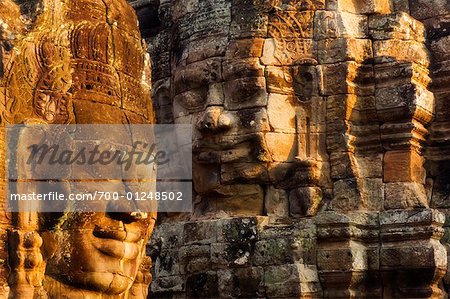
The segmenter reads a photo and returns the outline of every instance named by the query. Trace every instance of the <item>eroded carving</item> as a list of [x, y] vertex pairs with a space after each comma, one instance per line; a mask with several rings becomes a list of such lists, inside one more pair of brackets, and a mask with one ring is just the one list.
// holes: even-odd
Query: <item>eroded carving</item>
[[[0, 3], [1, 47], [1, 66], [0, 97], [2, 106], [1, 117], [2, 125], [9, 124], [147, 124], [154, 122], [150, 93], [150, 61], [140, 37], [135, 14], [126, 1], [64, 1], [50, 0], [27, 2], [20, 5], [7, 0]], [[4, 265], [1, 272], [2, 296], [14, 298], [146, 298], [151, 277], [150, 272], [151, 260], [146, 255], [145, 246], [152, 232], [157, 213], [59, 213], [51, 214], [19, 213], [4, 217], [5, 210], [2, 205], [2, 229], [9, 230], [7, 238], [2, 235], [2, 247], [7, 256], [0, 258], [9, 264], [9, 269]], [[34, 141], [43, 137], [41, 133], [28, 128], [20, 138], [19, 148], [24, 148]], [[108, 136], [104, 136], [103, 143], [108, 143]], [[46, 171], [37, 168], [28, 171]]]
[[[157, 264], [154, 271], [158, 277], [152, 289], [155, 296], [162, 293], [193, 297], [199, 296], [296, 297], [336, 297], [436, 298], [447, 292], [440, 286], [446, 267], [446, 250], [437, 240], [443, 237], [444, 212], [448, 210], [443, 195], [448, 189], [446, 170], [445, 87], [446, 34], [443, 29], [448, 11], [442, 2], [368, 0], [290, 1], [212, 1], [205, 5], [201, 0], [182, 4], [177, 1], [166, 1], [159, 7], [161, 31], [148, 38], [154, 62], [162, 61], [166, 68], [154, 71], [153, 85], [161, 88], [161, 98], [170, 99], [157, 113], [164, 115], [171, 110], [175, 123], [190, 123], [194, 125], [194, 185], [197, 196], [193, 215], [169, 215], [155, 235]], [[175, 240], [175, 246], [193, 254], [176, 255], [168, 239]], [[245, 289], [239, 285], [249, 277], [255, 288]], [[425, 26], [432, 33], [430, 41], [425, 37]], [[182, 231], [183, 239], [170, 226], [175, 226]], [[420, 231], [429, 229], [434, 232], [423, 236]], [[429, 57], [427, 46], [431, 49], [436, 57]], [[431, 131], [432, 147], [426, 144]], [[205, 20], [205, 15], [214, 16], [214, 21]], [[254, 228], [253, 234], [246, 231], [247, 225]], [[409, 257], [411, 252], [417, 254], [413, 261]], [[440, 81], [431, 85], [430, 77]], [[415, 14], [426, 21], [414, 20]], [[396, 229], [401, 233], [394, 239]]]

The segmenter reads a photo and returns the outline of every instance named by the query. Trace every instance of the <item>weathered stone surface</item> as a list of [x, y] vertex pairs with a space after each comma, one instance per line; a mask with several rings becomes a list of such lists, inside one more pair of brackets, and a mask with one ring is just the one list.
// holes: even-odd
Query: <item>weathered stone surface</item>
[[317, 213], [320, 207], [322, 199], [322, 192], [320, 188], [314, 187], [303, 187], [291, 191], [289, 195], [290, 211], [290, 215], [294, 217], [315, 216]]
[[283, 10], [290, 10], [294, 11], [303, 10], [317, 10], [324, 9], [325, 7], [325, 1], [323, 0], [314, 0], [310, 1], [298, 0], [276, 0], [275, 2], [275, 6], [280, 9]]
[[[447, 261], [447, 254], [445, 248], [436, 238], [441, 238], [443, 234], [444, 215], [434, 210], [426, 209], [410, 210], [411, 211], [397, 210], [386, 212], [380, 214], [381, 236], [383, 243], [380, 253], [380, 263], [381, 269], [384, 269], [393, 267], [396, 274], [394, 282], [387, 290], [388, 294], [399, 297], [410, 296], [442, 296], [442, 291], [438, 288], [433, 289], [430, 284], [436, 283], [435, 276], [445, 272]], [[415, 257], [412, 259], [399, 259], [399, 256]], [[417, 281], [413, 285], [411, 281]]]
[[428, 66], [429, 62], [426, 46], [423, 43], [415, 41], [407, 41], [396, 39], [395, 40], [391, 40], [375, 41], [373, 45], [374, 53], [376, 57], [375, 60], [380, 63], [384, 62], [399, 61], [409, 61], [417, 63], [421, 65]]
[[377, 15], [371, 16], [369, 19], [369, 30], [370, 36], [376, 40], [385, 40], [389, 39], [400, 40], [413, 40], [421, 42], [425, 41], [425, 34], [424, 25], [420, 22], [416, 20], [406, 13], [393, 13], [389, 17]]
[[[312, 39], [298, 38], [281, 39], [269, 38], [270, 39], [265, 39], [263, 51], [263, 55], [260, 61], [265, 65], [273, 65], [280, 66], [289, 65], [300, 62], [313, 63], [316, 61], [316, 53]], [[288, 49], [287, 51], [284, 49]]]
[[418, 0], [416, 1], [411, 1], [410, 6], [411, 15], [415, 18], [419, 20], [428, 19], [426, 18], [436, 17], [440, 15], [444, 15], [448, 13], [448, 3], [444, 0], [438, 0], [431, 2], [424, 0]]
[[[137, 18], [131, 6], [125, 1], [99, 1], [93, 0], [71, 1], [6, 1], [0, 2], [0, 75], [1, 139], [4, 143], [4, 127], [8, 124], [50, 125], [79, 124], [123, 124], [125, 129], [110, 133], [90, 135], [91, 140], [107, 148], [117, 137], [119, 149], [128, 151], [132, 138], [125, 128], [129, 124], [150, 124], [155, 121], [150, 95], [150, 60], [138, 29]], [[152, 233], [156, 218], [156, 212], [123, 213], [91, 212], [64, 213], [44, 213], [33, 211], [8, 215], [3, 204], [7, 199], [2, 196], [0, 230], [0, 262], [0, 298], [78, 298], [82, 297], [99, 298], [146, 298], [151, 278], [151, 259], [146, 256], [145, 245]], [[68, 183], [69, 178], [65, 172], [61, 179], [71, 192], [104, 190], [104, 182], [98, 181], [82, 189], [84, 181]], [[36, 132], [22, 135], [17, 148], [19, 154], [25, 154], [28, 142], [35, 142]], [[158, 283], [177, 269], [165, 266], [163, 255], [155, 260], [155, 265], [163, 274]], [[144, 183], [140, 187], [118, 180], [116, 186], [121, 195], [126, 187], [138, 191], [149, 186]], [[0, 190], [6, 194], [4, 164], [2, 166]], [[28, 175], [46, 173], [43, 166], [36, 170], [30, 167]], [[112, 164], [102, 169], [114, 173]], [[4, 156], [4, 146], [2, 142], [0, 153]], [[97, 175], [96, 179], [113, 179]], [[132, 174], [137, 175], [141, 170], [134, 169]], [[165, 258], [174, 253], [167, 251]], [[79, 143], [74, 143], [73, 147], [78, 149]], [[89, 171], [77, 169], [80, 173]]]
[[428, 201], [423, 184], [412, 182], [397, 182], [395, 183], [389, 183], [385, 184], [385, 203], [384, 205], [385, 209], [398, 209], [411, 207], [415, 208], [428, 207]]
[[265, 208], [268, 216], [273, 216], [273, 218], [284, 218], [288, 217], [289, 213], [289, 204], [288, 195], [287, 191], [281, 189], [277, 189], [271, 186], [267, 192], [265, 198]]
[[[318, 298], [438, 298], [446, 293], [440, 282], [446, 270], [447, 258], [438, 240], [442, 238], [441, 217], [430, 206], [448, 213], [450, 135], [448, 131], [450, 112], [447, 101], [449, 95], [448, 6], [446, 1], [402, 0], [272, 0], [245, 1], [223, 0], [178, 2], [167, 0], [159, 4], [161, 23], [149, 39], [150, 53], [165, 65], [165, 86], [173, 105], [160, 105], [157, 109], [172, 110], [176, 123], [191, 123], [194, 127], [194, 188], [197, 194], [193, 214], [175, 217], [170, 215], [162, 220], [161, 233], [174, 238], [175, 232], [166, 226], [184, 221], [200, 229], [185, 233], [181, 244], [175, 239], [185, 260], [174, 269], [182, 269], [185, 274], [155, 269], [175, 280], [181, 277], [185, 288], [166, 289], [159, 287], [153, 290], [153, 296], [185, 297]], [[152, 85], [159, 87], [160, 76]]]
[[384, 162], [384, 181], [388, 183], [393, 182], [417, 182], [423, 184], [425, 179], [425, 175], [423, 167], [423, 159], [418, 153], [414, 151], [410, 152], [394, 151], [390, 151], [385, 154], [383, 164]]
[[221, 298], [251, 298], [260, 297], [264, 295], [263, 286], [263, 277], [264, 271], [262, 267], [248, 267], [250, 268], [231, 269], [218, 271], [219, 283], [219, 290]]
[[327, 39], [319, 41], [318, 46], [318, 56], [319, 62], [324, 64], [342, 62], [347, 61], [351, 61], [362, 62], [373, 57], [372, 48], [372, 44], [371, 40], [367, 39], [357, 39], [339, 38], [337, 39]]
[[385, 14], [390, 12], [392, 10], [390, 1], [376, 0], [352, 1], [354, 0], [332, 0], [327, 3], [327, 8], [333, 10], [340, 10], [347, 11], [352, 13], [369, 14], [380, 13]]
[[368, 32], [368, 19], [366, 16], [343, 12], [338, 13], [333, 11], [318, 11], [315, 16], [315, 38], [320, 40], [324, 39], [348, 37], [359, 38], [367, 38]]

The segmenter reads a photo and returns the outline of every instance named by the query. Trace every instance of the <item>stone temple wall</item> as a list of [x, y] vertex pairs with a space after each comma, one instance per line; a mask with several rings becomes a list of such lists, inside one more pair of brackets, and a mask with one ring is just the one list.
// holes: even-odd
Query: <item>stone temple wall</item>
[[150, 295], [154, 298], [440, 298], [447, 297], [449, 278], [447, 268], [450, 184], [449, 125], [450, 5], [447, 0], [350, 0], [141, 0], [130, 1], [137, 11], [152, 59], [152, 93], [158, 123], [189, 123], [193, 125], [195, 199], [193, 214], [161, 214], [148, 249], [154, 264]]
[[449, 279], [447, 256], [449, 251], [450, 163], [450, 109], [447, 103], [450, 99], [450, 3], [446, 0], [159, 0], [130, 1], [137, 11], [152, 59], [152, 92], [158, 123], [189, 123], [193, 125], [195, 210], [190, 214], [161, 215], [148, 249], [154, 264], [150, 295], [156, 298], [440, 298], [448, 296]]

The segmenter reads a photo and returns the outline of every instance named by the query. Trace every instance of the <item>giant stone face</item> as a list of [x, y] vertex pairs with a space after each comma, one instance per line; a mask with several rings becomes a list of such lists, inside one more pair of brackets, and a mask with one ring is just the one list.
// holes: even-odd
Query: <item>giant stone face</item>
[[[160, 34], [152, 44], [155, 62], [163, 64], [156, 72], [154, 98], [161, 107], [159, 113], [160, 121], [167, 120], [167, 102], [172, 102], [174, 123], [193, 124], [194, 186], [197, 196], [194, 214], [199, 215], [247, 215], [263, 215], [265, 209], [282, 217], [287, 216], [288, 206], [268, 207], [273, 198], [287, 196], [290, 191], [300, 186], [308, 186], [316, 196], [300, 208], [299, 214], [314, 214], [320, 202], [321, 191], [315, 188], [320, 182], [326, 191], [329, 186], [326, 176], [328, 166], [322, 162], [326, 156], [324, 126], [325, 119], [324, 100], [319, 95], [319, 74], [316, 67], [318, 63], [313, 43], [313, 11], [297, 12], [293, 11], [271, 12], [273, 6], [266, 2], [233, 4], [229, 1], [191, 2], [167, 1], [171, 4], [160, 7], [160, 14], [169, 19], [170, 28]], [[170, 63], [164, 64], [164, 54], [157, 56], [170, 46]], [[302, 178], [293, 178], [294, 171], [300, 169], [303, 174]]]
[[[4, 106], [2, 110], [2, 124], [112, 124], [121, 125], [124, 132], [114, 131], [92, 138], [104, 146], [112, 142], [114, 136], [124, 136], [122, 145], [131, 145], [131, 138], [127, 126], [134, 124], [153, 124], [153, 115], [150, 97], [150, 63], [141, 39], [135, 14], [126, 1], [109, 1], [93, 0], [71, 1], [45, 0], [26, 4], [21, 7], [9, 0], [0, 11], [0, 20], [9, 22], [15, 26], [3, 26], [10, 33], [2, 35], [2, 63], [1, 92]], [[51, 214], [23, 213], [13, 216], [9, 245], [10, 249], [11, 276], [10, 280], [11, 296], [15, 298], [32, 298], [36, 295], [54, 298], [70, 297], [109, 298], [145, 298], [150, 280], [150, 259], [145, 254], [145, 247], [153, 229], [156, 213], [141, 213], [71, 212]], [[32, 130], [24, 133], [19, 141], [22, 149], [41, 137]], [[28, 23], [7, 19], [12, 16], [19, 15], [21, 9], [30, 13], [22, 16]], [[126, 188], [124, 181], [116, 180], [116, 191], [123, 193]], [[102, 189], [102, 183], [91, 184], [86, 193]], [[45, 173], [45, 168], [28, 170]]]

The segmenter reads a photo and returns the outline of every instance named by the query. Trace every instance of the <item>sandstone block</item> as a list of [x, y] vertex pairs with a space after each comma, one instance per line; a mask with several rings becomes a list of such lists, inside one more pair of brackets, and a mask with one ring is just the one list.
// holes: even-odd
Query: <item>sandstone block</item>
[[401, 182], [399, 183], [389, 183], [385, 184], [385, 188], [384, 207], [387, 210], [391, 209], [414, 208], [423, 208], [428, 207], [428, 201], [425, 190], [423, 184], [412, 182]]
[[296, 135], [294, 134], [272, 133], [271, 132], [266, 134], [265, 138], [267, 143], [267, 146], [271, 155], [272, 160], [276, 162], [288, 162], [293, 161], [298, 154], [298, 147]]
[[175, 75], [173, 79], [174, 89], [175, 95], [177, 95], [190, 90], [198, 88], [203, 85], [207, 85], [213, 83], [220, 82], [223, 78], [222, 74], [221, 59], [215, 58], [208, 59], [195, 62], [190, 64], [184, 67], [180, 67], [178, 72]]
[[[317, 235], [318, 239], [325, 242], [326, 240], [340, 241], [344, 239], [349, 239], [349, 237], [355, 237], [369, 241], [377, 241], [379, 237], [378, 226], [379, 228], [379, 219], [378, 212], [365, 212], [357, 211], [353, 212], [345, 211], [341, 212], [331, 211], [321, 211], [314, 220], [317, 226]], [[355, 225], [361, 229], [359, 230], [348, 229]]]
[[425, 29], [423, 24], [416, 20], [406, 13], [401, 12], [397, 12], [389, 15], [374, 15], [369, 17], [369, 32], [372, 38], [376, 40], [386, 40], [390, 39], [399, 40], [408, 40], [420, 42], [425, 42]]
[[178, 1], [179, 5], [175, 5], [172, 9], [172, 18], [175, 20], [179, 19], [183, 17], [188, 14], [192, 13], [198, 10], [199, 8], [199, 1], [197, 0], [189, 0], [187, 1], [179, 2]]
[[419, 208], [407, 210], [402, 209], [385, 211], [380, 214], [381, 236], [382, 240], [387, 243], [390, 242], [396, 243], [400, 240], [419, 240], [438, 239], [442, 237], [444, 233], [442, 226], [445, 221], [445, 215], [441, 212], [439, 210]]
[[[209, 172], [211, 169], [211, 167], [195, 163], [193, 165], [193, 176], [194, 188], [197, 193], [202, 194], [208, 193], [212, 190], [216, 190], [220, 188], [220, 170], [218, 166], [216, 171]], [[209, 173], [209, 175], [205, 175], [205, 173]]]
[[184, 224], [183, 236], [183, 240], [184, 240], [183, 244], [187, 245], [194, 244], [209, 244], [215, 242], [217, 239], [216, 231], [217, 227], [216, 221], [201, 221], [199, 222], [188, 222]]
[[379, 211], [383, 207], [385, 195], [384, 190], [384, 184], [381, 178], [369, 178], [367, 179], [362, 179], [362, 184], [363, 188], [362, 193], [363, 206], [370, 211]]
[[251, 159], [252, 152], [251, 154], [252, 149], [247, 146], [243, 145], [242, 146], [238, 146], [232, 149], [225, 151], [221, 152], [220, 161], [223, 163], [236, 162], [238, 161], [249, 162]]
[[289, 195], [290, 211], [290, 216], [296, 217], [315, 216], [317, 213], [320, 207], [322, 199], [322, 192], [320, 188], [316, 187], [305, 187], [292, 190]]
[[283, 11], [279, 10], [270, 15], [269, 20], [269, 36], [277, 38], [289, 39], [306, 38], [313, 38], [314, 18], [314, 11], [309, 10], [307, 11]]
[[249, 38], [247, 39], [239, 39], [230, 41], [225, 56], [226, 59], [246, 58], [251, 57], [261, 57], [264, 43], [264, 38]]
[[333, 191], [334, 195], [332, 203], [333, 210], [340, 211], [355, 210], [362, 206], [361, 193], [362, 189], [360, 184], [357, 179], [353, 178], [346, 179], [341, 179], [333, 183]]
[[411, 1], [410, 6], [411, 15], [416, 19], [421, 20], [434, 17], [448, 13], [448, 2], [445, 0], [428, 1], [426, 0], [418, 0], [416, 1]]
[[208, 36], [202, 39], [197, 39], [190, 42], [186, 48], [186, 64], [190, 64], [196, 62], [213, 57], [222, 56], [224, 55], [228, 45], [228, 39], [226, 35], [214, 35], [212, 36]]
[[264, 76], [264, 69], [260, 63], [258, 58], [244, 58], [246, 59], [241, 59], [225, 60], [222, 64], [222, 68], [224, 80], [230, 80], [248, 77], [260, 77]]
[[293, 64], [308, 63], [313, 64], [317, 63], [317, 56], [315, 47], [312, 39], [296, 38], [282, 39], [284, 38], [269, 38], [264, 41], [263, 57], [261, 57], [261, 61], [264, 65], [283, 66], [288, 66]]
[[267, 215], [275, 219], [280, 218], [286, 218], [289, 214], [289, 206], [288, 195], [286, 191], [282, 189], [277, 189], [272, 186], [270, 186], [265, 196], [265, 208]]
[[382, 178], [383, 174], [383, 155], [380, 153], [369, 153], [365, 154], [361, 153], [357, 153], [355, 156], [355, 160], [357, 161], [358, 167], [358, 172], [361, 178]]
[[251, 266], [253, 255], [255, 243], [254, 242], [246, 243], [242, 242], [240, 243], [219, 243], [211, 245], [211, 262], [214, 268], [223, 269], [232, 268], [247, 267]]
[[258, 219], [255, 217], [237, 218], [218, 220], [218, 242], [242, 243], [249, 242], [247, 243], [256, 242], [257, 238], [257, 231]]
[[300, 289], [300, 275], [299, 270], [296, 264], [286, 264], [288, 265], [272, 266], [266, 268], [264, 274], [264, 284], [266, 288], [266, 293], [269, 298], [284, 297], [289, 297], [298, 296]]
[[178, 257], [180, 272], [181, 274], [192, 273], [196, 273], [206, 271], [209, 269], [209, 265], [211, 261], [210, 244], [205, 245], [195, 245], [185, 246], [181, 247], [178, 253]]
[[418, 116], [427, 122], [431, 120], [433, 112], [434, 98], [433, 94], [431, 92], [419, 85], [411, 84], [405, 84], [405, 85], [385, 87], [387, 88], [378, 88], [375, 93], [376, 101], [376, 107], [379, 119], [386, 122], [393, 121], [397, 122], [402, 119], [409, 119], [413, 116]]
[[262, 267], [250, 267], [246, 268], [218, 270], [219, 286], [219, 290], [221, 298], [255, 298], [260, 297], [264, 295], [263, 284], [263, 277], [264, 271]]
[[[215, 34], [220, 35], [228, 35], [230, 29], [231, 17], [230, 8], [223, 5], [216, 5], [218, 6], [208, 8], [208, 14], [201, 11], [197, 13], [189, 14], [179, 20], [179, 24], [180, 28], [179, 33], [180, 40], [184, 40], [202, 38]], [[206, 9], [202, 7], [201, 10]]]
[[354, 62], [345, 62], [343, 63], [331, 64], [322, 66], [323, 78], [323, 95], [351, 94], [366, 95], [373, 95], [375, 88], [371, 83], [366, 81], [372, 76], [371, 66], [364, 66]]
[[368, 20], [367, 16], [361, 15], [357, 15], [352, 13], [328, 11], [318, 11], [315, 15], [315, 27], [314, 36], [316, 40], [320, 40], [334, 38], [350, 37], [351, 38], [367, 38], [368, 34]]
[[266, 166], [259, 163], [228, 163], [221, 165], [221, 183], [228, 184], [238, 182], [242, 183], [247, 182], [251, 183], [254, 182], [269, 182], [269, 176], [268, 171]]
[[397, 182], [416, 182], [421, 184], [425, 184], [425, 171], [423, 167], [424, 159], [415, 151], [389, 151], [384, 154], [383, 169], [384, 169], [383, 178], [384, 182], [390, 183]]
[[336, 39], [330, 39], [320, 40], [318, 43], [318, 58], [320, 63], [323, 64], [351, 61], [362, 62], [369, 59], [373, 58], [372, 44], [371, 40], [367, 39], [343, 38], [338, 38]]
[[255, 245], [255, 252], [253, 261], [254, 265], [261, 266], [280, 265], [292, 263], [293, 259], [290, 243], [288, 239], [280, 238], [266, 240], [258, 241]]
[[290, 96], [273, 93], [269, 94], [267, 111], [270, 125], [275, 132], [286, 133], [296, 133], [296, 117], [297, 113], [295, 108], [297, 104], [294, 97]]
[[151, 244], [155, 244], [155, 246], [160, 246], [160, 248], [156, 248], [159, 250], [164, 249], [164, 250], [168, 249], [179, 248], [183, 243], [183, 233], [184, 223], [180, 222], [179, 223], [163, 224], [157, 226], [161, 229], [155, 229], [155, 233], [152, 237]]
[[359, 270], [364, 270], [368, 268], [368, 264], [367, 263], [368, 259], [367, 254], [368, 254], [367, 250], [365, 246], [358, 242], [350, 241], [346, 244], [342, 244], [341, 248], [331, 249], [320, 248], [318, 251], [318, 270], [321, 271], [326, 270], [349, 269], [350, 271]]
[[267, 66], [265, 69], [265, 75], [267, 79], [267, 86], [269, 93], [280, 94], [285, 94], [290, 95], [294, 93], [293, 84], [292, 68], [287, 66], [283, 67], [271, 66]]
[[202, 198], [203, 204], [208, 204], [203, 212], [212, 215], [216, 215], [218, 214], [232, 216], [240, 216], [242, 217], [256, 215], [261, 215], [263, 211], [264, 197], [263, 190], [260, 185], [252, 184], [235, 184], [231, 185], [221, 185], [214, 191], [212, 195], [207, 195]]
[[234, 4], [231, 8], [231, 15], [232, 17], [230, 29], [230, 33], [231, 37], [236, 38], [261, 37], [265, 37], [267, 32], [268, 20], [268, 15], [256, 8], [251, 6], [245, 7], [245, 5], [239, 6]]
[[298, 0], [290, 1], [292, 0], [276, 0], [275, 3], [276, 7], [282, 10], [291, 10], [295, 11], [304, 10], [317, 10], [324, 9], [325, 7], [325, 0], [314, 0], [310, 1]]
[[373, 46], [375, 61], [376, 63], [380, 63], [396, 61], [405, 61], [414, 62], [423, 66], [428, 67], [430, 63], [428, 56], [428, 51], [424, 43], [415, 41], [408, 41], [397, 39], [390, 39], [388, 40], [382, 40], [374, 41]]
[[322, 86], [322, 75], [321, 70], [318, 66], [302, 65], [296, 65], [291, 68], [292, 75], [293, 79], [293, 84], [294, 92], [297, 98], [301, 102], [307, 102], [311, 101], [317, 97]]
[[410, 12], [409, 5], [409, 1], [407, 0], [393, 0], [392, 5], [393, 3], [393, 11], [397, 12], [398, 11], [404, 12], [409, 14]]
[[334, 179], [343, 179], [355, 177], [359, 176], [358, 170], [354, 155], [352, 152], [337, 151], [331, 153], [330, 156], [331, 178]]
[[246, 77], [238, 79], [232, 80], [225, 82], [224, 86], [225, 108], [231, 110], [242, 109], [247, 108], [262, 107], [267, 105], [266, 82], [264, 77]]
[[327, 8], [333, 10], [340, 10], [347, 11], [353, 13], [370, 14], [379, 13], [383, 13], [385, 14], [390, 12], [392, 8], [391, 9], [391, 4], [389, 1], [377, 0], [364, 0], [360, 1], [346, 0], [332, 0], [327, 3]]

